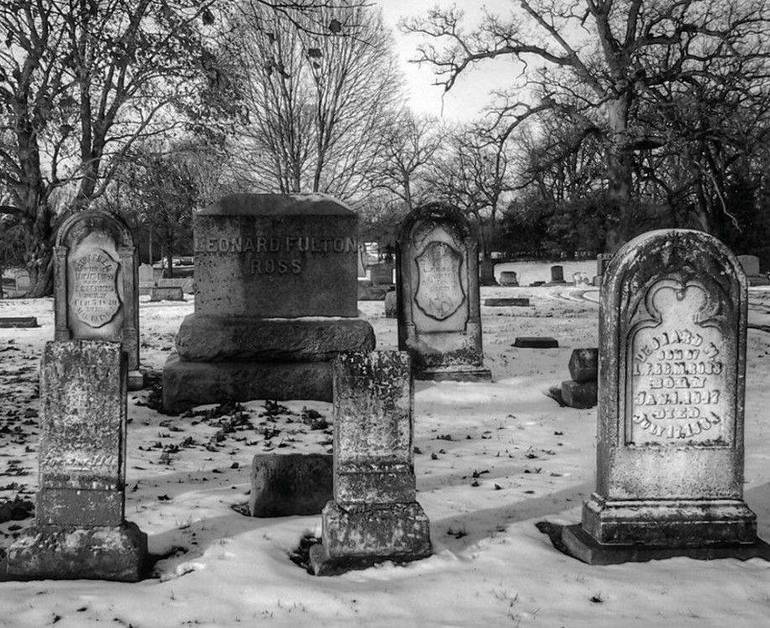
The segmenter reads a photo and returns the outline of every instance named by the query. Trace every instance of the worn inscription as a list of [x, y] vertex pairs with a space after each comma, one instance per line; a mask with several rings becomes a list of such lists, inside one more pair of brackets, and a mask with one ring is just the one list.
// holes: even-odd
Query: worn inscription
[[675, 288], [665, 281], [651, 288], [651, 302], [661, 319], [660, 325], [652, 327], [643, 327], [634, 333], [629, 356], [630, 380], [628, 404], [631, 421], [627, 440], [633, 444], [691, 442], [701, 444], [726, 444], [730, 436], [725, 424], [731, 413], [727, 391], [727, 377], [725, 361], [725, 338], [717, 326], [701, 323], [705, 292], [698, 284]]
[[73, 281], [70, 303], [74, 312], [79, 319], [94, 328], [102, 327], [113, 319], [121, 305], [116, 284], [117, 272], [119, 264], [115, 261], [102, 249], [95, 249], [72, 261]]
[[251, 275], [273, 275], [302, 274], [307, 256], [355, 252], [359, 249], [354, 238], [342, 237], [284, 236], [280, 237], [255, 235], [255, 236], [225, 238], [209, 237], [200, 237], [196, 242], [196, 252], [200, 253], [237, 254], [246, 256], [245, 268]]
[[417, 288], [415, 295], [415, 302], [422, 312], [433, 319], [440, 321], [447, 319], [459, 309], [466, 299], [461, 280], [461, 273], [462, 255], [447, 243], [442, 241], [431, 241], [416, 259], [418, 274]]

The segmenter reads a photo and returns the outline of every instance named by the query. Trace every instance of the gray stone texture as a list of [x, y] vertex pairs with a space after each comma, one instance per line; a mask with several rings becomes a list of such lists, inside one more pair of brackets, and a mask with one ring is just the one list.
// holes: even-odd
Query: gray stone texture
[[527, 307], [531, 304], [529, 298], [523, 298], [488, 298], [484, 300], [483, 305], [487, 307], [505, 307], [509, 306], [518, 307]]
[[747, 295], [746, 277], [734, 255], [720, 241], [700, 231], [662, 230], [646, 233], [629, 242], [614, 255], [605, 272], [600, 312], [599, 408], [596, 492], [584, 507], [582, 529], [600, 544], [637, 544], [654, 547], [692, 547], [721, 543], [753, 543], [756, 539], [756, 518], [743, 501], [743, 441]]
[[561, 394], [562, 400], [567, 406], [578, 409], [584, 409], [591, 408], [597, 405], [597, 381], [592, 381], [580, 383], [570, 380], [561, 383]]
[[319, 194], [235, 194], [223, 198], [213, 206], [195, 212], [193, 218], [195, 241], [196, 312], [218, 315], [226, 314], [258, 317], [357, 316], [356, 271], [357, 237], [357, 216], [353, 211], [332, 198]]
[[468, 220], [456, 208], [440, 203], [432, 203], [416, 209], [406, 217], [401, 226], [398, 244], [398, 327], [399, 349], [411, 353], [416, 377], [420, 379], [489, 380], [492, 374], [483, 365], [482, 331], [480, 316], [478, 260], [478, 243]]
[[504, 286], [514, 287], [519, 285], [517, 274], [515, 271], [501, 271], [499, 279], [499, 285]]
[[39, 325], [36, 317], [0, 317], [0, 328], [34, 328], [39, 327]]
[[382, 352], [342, 354], [333, 363], [334, 395], [334, 499], [324, 507], [322, 522], [322, 545], [310, 553], [315, 574], [323, 574], [337, 568], [354, 568], [382, 560], [412, 560], [431, 555], [428, 519], [415, 499], [415, 480], [413, 468], [413, 393], [410, 358], [406, 352]]
[[523, 337], [516, 337], [513, 346], [519, 348], [535, 348], [539, 349], [558, 348], [559, 345], [557, 340], [551, 337], [533, 336], [525, 336]]
[[251, 474], [251, 489], [249, 501], [249, 513], [255, 517], [269, 517], [320, 514], [324, 506], [332, 497], [333, 475], [333, 457], [329, 454], [258, 454], [254, 456]]
[[563, 266], [559, 265], [555, 265], [550, 268], [551, 274], [551, 283], [564, 283], [564, 275]]
[[386, 293], [384, 302], [385, 316], [387, 318], [397, 318], [398, 314], [397, 293], [395, 290], [393, 290]]
[[748, 276], [760, 275], [760, 268], [759, 257], [752, 255], [738, 255], [737, 259], [747, 277]]
[[176, 341], [177, 351], [181, 360], [195, 362], [243, 361], [274, 362], [328, 361], [343, 351], [372, 351], [375, 345], [375, 337], [371, 325], [364, 320], [355, 318], [301, 319], [270, 319], [256, 320], [250, 317], [221, 316], [200, 314], [191, 314], [186, 317], [180, 327]]
[[181, 286], [153, 286], [150, 291], [150, 301], [154, 302], [163, 301], [184, 301], [184, 294]]
[[97, 340], [50, 341], [45, 346], [41, 367], [41, 436], [39, 458], [39, 486], [36, 509], [36, 525], [14, 541], [8, 551], [7, 562], [8, 576], [13, 579], [70, 579], [83, 578], [134, 581], [140, 579], [146, 566], [147, 538], [137, 527], [124, 521], [127, 358], [120, 342]]
[[593, 381], [597, 381], [598, 373], [598, 348], [579, 348], [573, 350], [568, 365], [571, 378], [576, 382], [581, 383]]

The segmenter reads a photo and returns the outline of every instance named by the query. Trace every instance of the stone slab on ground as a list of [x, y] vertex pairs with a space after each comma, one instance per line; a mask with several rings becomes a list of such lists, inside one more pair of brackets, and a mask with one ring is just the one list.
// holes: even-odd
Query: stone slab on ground
[[561, 396], [563, 403], [570, 407], [578, 409], [586, 409], [591, 408], [597, 405], [597, 400], [598, 386], [596, 381], [580, 383], [570, 380], [561, 383]]
[[375, 336], [371, 325], [365, 320], [356, 318], [262, 319], [249, 317], [219, 316], [196, 313], [187, 316], [181, 324], [176, 340], [177, 352], [181, 360], [195, 362], [248, 361], [265, 362], [328, 361], [341, 352], [374, 350]]
[[736, 558], [743, 561], [754, 558], [760, 558], [770, 562], [770, 545], [760, 539], [751, 544], [715, 544], [698, 547], [666, 548], [647, 547], [640, 545], [607, 545], [600, 544], [582, 529], [580, 523], [569, 526], [564, 526], [561, 531], [561, 543], [555, 542], [555, 546], [566, 554], [591, 565], [609, 565], [630, 562], [643, 562], [678, 557], [685, 557], [698, 560], [710, 560], [728, 558]]
[[310, 548], [311, 567], [316, 575], [330, 575], [349, 569], [364, 568], [383, 561], [406, 562], [428, 557], [432, 554], [429, 520], [418, 502], [364, 506], [345, 509], [331, 500], [323, 510], [324, 523], [322, 543]]
[[39, 325], [36, 317], [0, 317], [0, 328], [34, 328], [39, 327]]
[[491, 370], [483, 366], [467, 366], [466, 365], [453, 367], [433, 367], [425, 368], [415, 374], [415, 379], [430, 381], [443, 381], [472, 382], [476, 381], [481, 382], [489, 382], [492, 378]]
[[184, 301], [184, 294], [181, 286], [155, 286], [151, 288], [150, 295], [150, 301], [154, 302], [167, 300], [170, 301]]
[[569, 370], [571, 378], [576, 382], [580, 383], [596, 381], [598, 376], [598, 348], [579, 348], [573, 350], [569, 362]]
[[559, 346], [558, 341], [552, 337], [540, 336], [524, 336], [522, 337], [516, 337], [516, 338], [512, 346], [519, 348], [535, 348], [539, 349], [554, 348], [558, 348]]
[[93, 579], [134, 582], [144, 578], [148, 567], [147, 536], [134, 523], [126, 522], [119, 526], [82, 528], [60, 528], [51, 526], [35, 527], [27, 529], [8, 549], [6, 570], [8, 580], [79, 579]]
[[270, 454], [262, 453], [254, 456], [251, 473], [251, 491], [249, 501], [249, 513], [255, 517], [271, 517], [320, 514], [325, 504], [332, 498], [333, 472], [333, 456], [329, 454]]
[[163, 407], [166, 412], [178, 413], [200, 404], [223, 402], [228, 400], [243, 401], [255, 399], [298, 400], [309, 399], [323, 401], [332, 401], [331, 362], [256, 363], [252, 362], [187, 362], [179, 360], [178, 355], [172, 354], [166, 363], [163, 372]]
[[488, 298], [484, 300], [483, 305], [489, 307], [504, 307], [509, 306], [522, 307], [526, 307], [530, 305], [530, 301], [529, 298]]

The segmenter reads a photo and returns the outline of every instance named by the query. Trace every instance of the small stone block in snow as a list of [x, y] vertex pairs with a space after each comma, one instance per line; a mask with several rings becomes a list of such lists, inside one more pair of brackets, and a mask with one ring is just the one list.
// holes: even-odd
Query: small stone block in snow
[[527, 307], [531, 304], [529, 298], [488, 298], [484, 300], [483, 305], [489, 307], [505, 307], [509, 306], [520, 307]]
[[581, 348], [574, 349], [571, 355], [569, 363], [569, 370], [571, 378], [576, 382], [581, 383], [597, 380], [598, 368], [598, 348]]
[[255, 517], [271, 517], [320, 514], [324, 506], [332, 498], [333, 468], [332, 455], [326, 454], [258, 454], [254, 456], [251, 474], [251, 490], [249, 502], [249, 513]]
[[0, 328], [34, 328], [39, 327], [39, 325], [36, 317], [0, 317]]
[[569, 407], [580, 409], [585, 409], [594, 407], [597, 403], [597, 381], [591, 381], [583, 383], [579, 383], [571, 380], [568, 380], [561, 383], [561, 393], [562, 401]]
[[527, 337], [517, 337], [512, 346], [519, 348], [535, 348], [539, 349], [554, 348], [558, 348], [559, 346], [558, 341], [551, 337], [525, 336]]

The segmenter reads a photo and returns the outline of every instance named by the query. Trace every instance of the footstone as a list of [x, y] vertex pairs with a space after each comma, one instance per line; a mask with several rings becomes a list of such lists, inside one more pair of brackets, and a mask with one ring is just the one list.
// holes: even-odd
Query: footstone
[[597, 380], [598, 372], [598, 348], [580, 348], [573, 350], [569, 362], [569, 370], [571, 378], [576, 382], [581, 383]]
[[517, 274], [515, 271], [501, 271], [500, 275], [499, 284], [502, 286], [514, 287], [519, 285]]
[[167, 300], [170, 301], [184, 301], [183, 291], [181, 286], [153, 286], [150, 292], [150, 301], [154, 302]]
[[385, 294], [385, 301], [384, 305], [385, 309], [385, 318], [397, 318], [397, 313], [398, 309], [397, 302], [397, 294], [395, 290], [393, 290]]
[[456, 208], [440, 203], [430, 203], [416, 209], [405, 218], [401, 226], [398, 244], [398, 341], [400, 350], [409, 352], [413, 361], [415, 378], [431, 380], [433, 371], [447, 372], [455, 370], [454, 380], [461, 381], [467, 374], [473, 381], [492, 373], [483, 367], [483, 350], [480, 308], [478, 261], [478, 243], [472, 226], [465, 216]]
[[0, 328], [34, 328], [39, 327], [39, 325], [36, 317], [0, 317]]
[[530, 305], [530, 301], [529, 298], [488, 298], [484, 300], [483, 305], [489, 307], [505, 307], [509, 306], [520, 307], [526, 307]]
[[331, 366], [329, 362], [295, 362], [273, 363], [245, 362], [188, 362], [179, 360], [173, 353], [164, 366], [163, 377], [163, 407], [166, 412], [179, 413], [197, 405], [229, 401], [244, 401], [252, 399], [274, 399], [278, 400], [305, 399], [332, 401]]
[[523, 348], [537, 348], [541, 349], [550, 348], [558, 348], [559, 345], [557, 340], [551, 337], [532, 337], [528, 336], [526, 337], [517, 337], [513, 344], [514, 347]]
[[593, 381], [583, 383], [579, 383], [571, 380], [568, 380], [561, 383], [561, 394], [562, 400], [567, 406], [578, 409], [584, 409], [591, 408], [597, 405], [597, 382]]
[[599, 398], [596, 490], [584, 504], [580, 535], [572, 535], [564, 539], [590, 559], [592, 545], [622, 549], [632, 558], [635, 550], [671, 550], [673, 555], [687, 555], [690, 549], [734, 546], [723, 555], [741, 555], [743, 545], [757, 545], [756, 516], [743, 501], [743, 440], [747, 297], [746, 277], [734, 255], [720, 242], [704, 232], [685, 230], [663, 230], [646, 233], [625, 244], [613, 257], [605, 270], [600, 307]]
[[77, 579], [93, 579], [135, 582], [146, 576], [144, 572], [148, 564], [147, 537], [134, 523], [126, 522], [116, 526], [78, 527], [45, 526], [29, 528], [9, 547], [7, 559], [7, 573], [10, 580]]
[[311, 548], [311, 564], [315, 575], [325, 575], [349, 569], [366, 567], [379, 561], [390, 560], [401, 562], [422, 558], [431, 555], [430, 528], [426, 515], [415, 499], [415, 480], [413, 466], [413, 392], [410, 358], [406, 352], [382, 352], [342, 354], [333, 362], [334, 394], [334, 499], [325, 506], [322, 515], [322, 544]]
[[176, 341], [177, 351], [181, 360], [193, 362], [249, 361], [264, 362], [276, 362], [328, 361], [343, 351], [370, 351], [374, 349], [375, 341], [373, 329], [367, 321], [355, 318], [263, 319], [248, 317], [218, 316], [195, 313], [187, 316], [181, 324]]
[[254, 456], [251, 474], [251, 490], [249, 502], [249, 513], [255, 517], [270, 517], [319, 514], [327, 502], [332, 498], [333, 476], [333, 463], [331, 454], [258, 454]]

